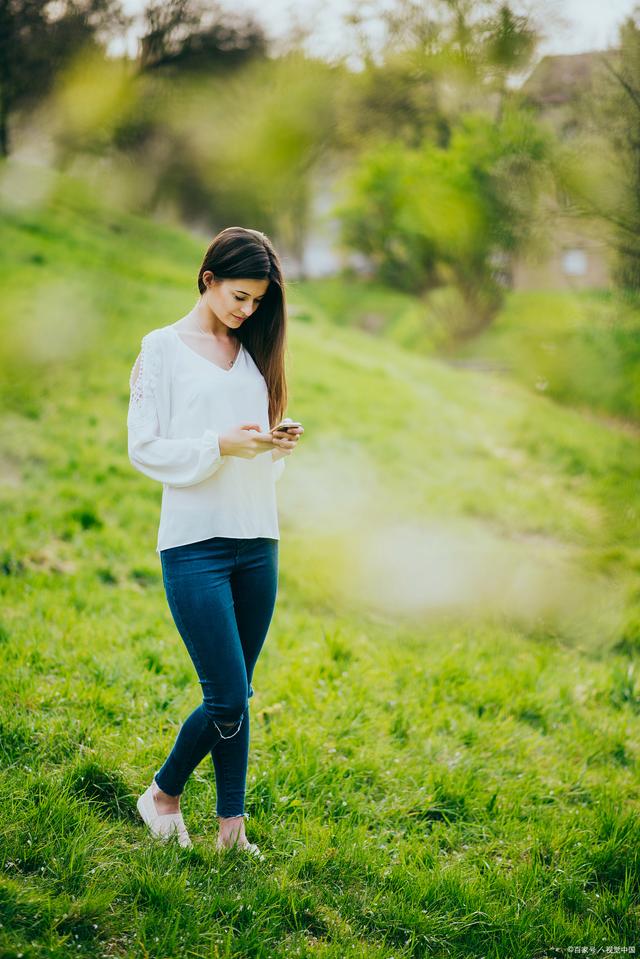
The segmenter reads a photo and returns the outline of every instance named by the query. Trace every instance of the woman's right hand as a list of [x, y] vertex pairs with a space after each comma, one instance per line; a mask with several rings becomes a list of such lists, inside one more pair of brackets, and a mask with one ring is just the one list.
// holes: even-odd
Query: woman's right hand
[[274, 444], [273, 435], [269, 432], [263, 432], [259, 423], [243, 423], [219, 436], [219, 442], [220, 454], [250, 459], [273, 448]]

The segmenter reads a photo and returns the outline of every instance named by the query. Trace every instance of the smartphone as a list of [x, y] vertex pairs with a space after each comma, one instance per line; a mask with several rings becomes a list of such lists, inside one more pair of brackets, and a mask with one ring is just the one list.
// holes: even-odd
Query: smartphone
[[303, 426], [300, 422], [295, 421], [285, 420], [271, 429], [270, 432], [272, 433], [278, 430], [287, 431], [292, 428]]

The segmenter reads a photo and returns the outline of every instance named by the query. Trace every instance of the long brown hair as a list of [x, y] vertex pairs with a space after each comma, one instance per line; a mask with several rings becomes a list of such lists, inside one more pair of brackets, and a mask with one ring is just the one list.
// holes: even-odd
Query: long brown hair
[[285, 353], [287, 345], [287, 313], [285, 284], [280, 260], [268, 236], [256, 230], [233, 226], [221, 230], [214, 238], [207, 249], [198, 276], [198, 288], [201, 294], [205, 292], [206, 286], [202, 278], [204, 272], [211, 271], [217, 281], [228, 278], [269, 279], [269, 285], [257, 308], [238, 330], [232, 332], [249, 352], [265, 380], [269, 398], [269, 428], [275, 426], [284, 416], [288, 400], [285, 366]]

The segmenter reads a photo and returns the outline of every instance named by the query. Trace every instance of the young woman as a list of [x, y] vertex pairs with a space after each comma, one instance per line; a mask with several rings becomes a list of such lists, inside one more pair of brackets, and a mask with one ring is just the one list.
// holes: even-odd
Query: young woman
[[178, 805], [188, 777], [209, 752], [212, 758], [217, 782], [218, 849], [236, 845], [260, 857], [258, 846], [246, 840], [244, 806], [249, 745], [249, 700], [253, 695], [252, 676], [273, 615], [277, 590], [279, 533], [275, 484], [304, 430], [300, 425], [276, 430], [288, 403], [284, 358], [286, 342], [286, 298], [280, 261], [267, 236], [257, 231], [231, 226], [221, 231], [207, 249], [198, 276], [199, 298], [192, 310], [177, 322], [146, 333], [131, 374], [128, 418], [128, 454], [134, 468], [164, 485], [157, 545], [168, 604], [202, 686], [202, 703], [184, 720], [170, 753], [137, 803], [139, 813], [154, 835], [165, 838], [176, 832], [181, 845], [192, 846]]

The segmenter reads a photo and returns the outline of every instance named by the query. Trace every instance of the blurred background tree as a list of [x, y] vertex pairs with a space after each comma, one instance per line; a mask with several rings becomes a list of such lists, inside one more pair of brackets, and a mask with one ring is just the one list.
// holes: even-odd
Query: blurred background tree
[[615, 228], [615, 242], [617, 257], [614, 276], [619, 286], [635, 293], [640, 292], [640, 7], [633, 16], [626, 19], [620, 29], [618, 54], [603, 57], [609, 80], [609, 85], [601, 102], [604, 109], [600, 113], [603, 126], [608, 132], [617, 162], [617, 170], [622, 188], [618, 209], [604, 211]]
[[247, 15], [233, 24], [219, 3], [203, 3], [199, 0], [169, 0], [169, 2], [150, 3], [144, 10], [145, 29], [140, 39], [138, 57], [140, 70], [165, 69], [172, 66], [175, 72], [203, 72], [208, 73], [231, 70], [250, 60], [267, 55], [267, 40], [263, 27], [252, 17]]
[[337, 68], [304, 55], [296, 47], [275, 58], [269, 55], [266, 33], [254, 18], [228, 13], [220, 5], [188, 0], [172, 0], [168, 3], [150, 3], [144, 10], [136, 58], [112, 57], [96, 42], [71, 45], [65, 65], [50, 82], [47, 98], [37, 100], [30, 115], [35, 139], [45, 130], [54, 146], [56, 167], [88, 177], [109, 199], [139, 213], [160, 213], [210, 233], [216, 223], [251, 222], [258, 228], [274, 234], [293, 256], [300, 257], [307, 233], [314, 170], [326, 154], [333, 126], [332, 89]]
[[502, 302], [504, 288], [496, 278], [508, 255], [525, 249], [530, 237], [540, 191], [548, 182], [552, 140], [524, 111], [515, 109], [504, 112], [499, 123], [482, 114], [465, 114], [459, 119], [446, 149], [428, 141], [413, 149], [392, 141], [366, 153], [349, 179], [348, 197], [339, 208], [345, 242], [368, 253], [382, 282], [420, 294], [438, 286], [451, 284], [460, 292], [465, 308], [456, 334], [464, 337], [478, 332], [489, 323]]
[[[140, 10], [136, 55], [110, 53], [107, 44], [132, 26], [117, 0], [61, 0], [55, 3], [0, 0], [2, 145], [5, 156], [10, 150], [9, 121], [13, 117], [18, 141], [51, 153], [56, 167], [85, 177], [108, 201], [138, 212], [170, 218], [208, 233], [227, 223], [249, 222], [272, 235], [304, 276], [306, 249], [318, 224], [319, 199], [335, 224], [335, 247], [343, 261], [354, 257], [388, 287], [421, 297], [442, 289], [449, 295], [448, 326], [453, 339], [465, 339], [487, 328], [502, 307], [516, 261], [540, 249], [553, 234], [558, 216], [597, 219], [617, 252], [616, 282], [625, 289], [638, 289], [640, 66], [637, 18], [629, 18], [622, 29], [619, 49], [602, 56], [602, 72], [568, 104], [563, 128], [552, 127], [519, 86], [533, 66], [542, 34], [534, 15], [497, 0], [436, 0], [428, 5], [409, 0], [398, 0], [391, 6], [360, 2], [345, 19], [345, 29], [362, 62], [356, 70], [344, 54], [322, 59], [309, 54], [303, 45], [310, 28], [295, 25], [277, 50], [260, 19], [202, 0], [151, 0]], [[382, 29], [382, 41], [373, 40], [369, 22], [375, 15]]]
[[[388, 32], [379, 58], [367, 50], [363, 75], [349, 82], [341, 116], [341, 142], [358, 152], [345, 183], [346, 197], [337, 207], [344, 245], [369, 255], [377, 277], [384, 283], [416, 294], [449, 284], [459, 293], [461, 308], [455, 320], [457, 336], [473, 335], [490, 323], [503, 301], [502, 273], [510, 255], [524, 251], [535, 228], [540, 193], [548, 186], [553, 138], [508, 88], [509, 79], [532, 60], [538, 37], [529, 19], [515, 14], [508, 5], [474, 4], [465, 0], [424, 5], [405, 0], [383, 15]], [[357, 30], [363, 25], [357, 14], [351, 19]]]
[[56, 78], [82, 49], [101, 47], [108, 38], [122, 32], [132, 21], [124, 14], [119, 0], [58, 0], [54, 2], [39, 0], [0, 0], [0, 155], [7, 156], [10, 150], [10, 120], [17, 111], [33, 108], [45, 98], [52, 88]]
[[621, 292], [635, 296], [640, 289], [640, 8], [620, 24], [617, 47], [597, 54], [589, 84], [584, 85], [573, 106], [573, 126], [571, 136], [563, 142], [557, 156], [556, 181], [562, 204], [567, 213], [577, 219], [592, 219], [597, 223], [613, 252], [612, 281]]

